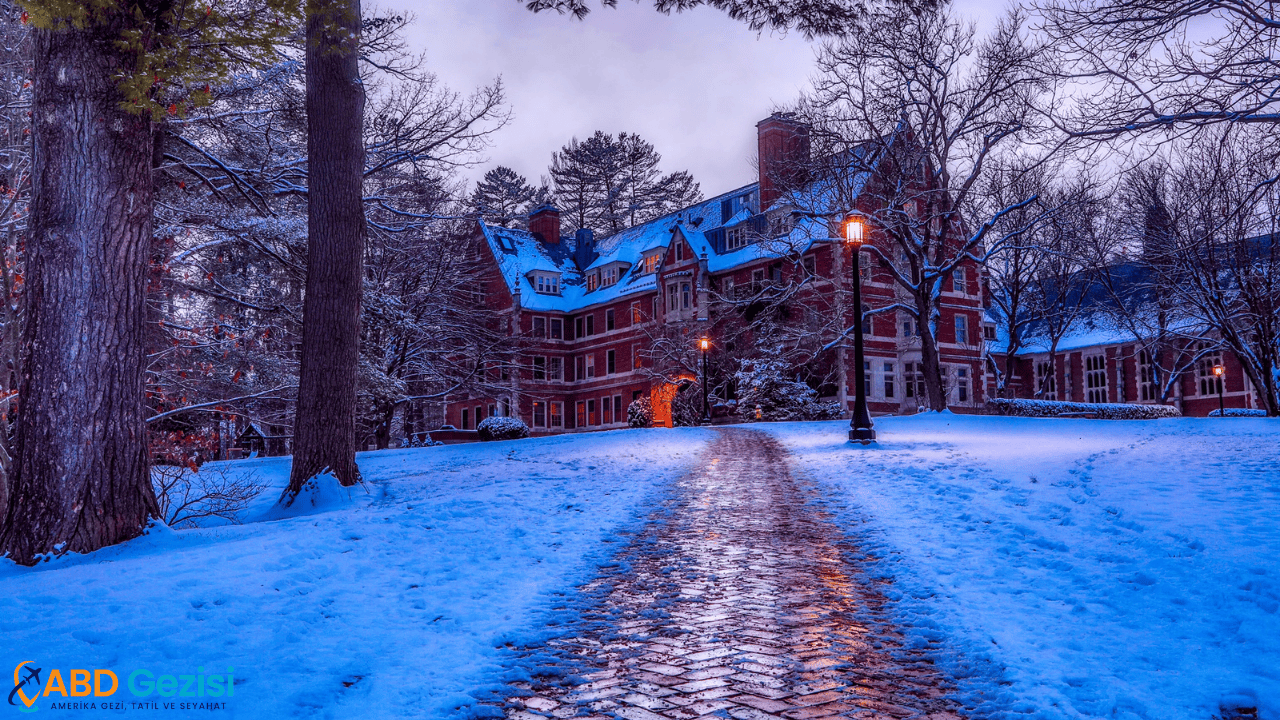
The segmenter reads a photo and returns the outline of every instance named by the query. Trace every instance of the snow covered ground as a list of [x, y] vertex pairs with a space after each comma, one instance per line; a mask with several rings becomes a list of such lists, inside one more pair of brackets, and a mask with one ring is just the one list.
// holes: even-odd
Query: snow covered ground
[[[961, 690], [985, 717], [1210, 719], [1222, 704], [1260, 705], [1263, 720], [1280, 719], [1280, 421], [1247, 418], [1134, 421], [976, 417], [931, 414], [877, 420], [878, 446], [849, 447], [843, 422], [760, 424], [792, 449], [797, 474], [815, 481], [834, 516], [878, 561], [911, 638], [958, 650], [945, 660], [963, 678]], [[233, 473], [255, 473], [272, 484], [240, 524], [179, 531], [163, 529], [122, 546], [26, 569], [0, 560], [0, 648], [5, 662], [35, 659], [45, 668], [111, 668], [121, 675], [139, 667], [170, 674], [235, 671], [235, 700], [220, 717], [448, 717], [502, 680], [505, 642], [535, 639], [561, 594], [588, 577], [649, 511], [671, 480], [696, 462], [710, 432], [685, 429], [611, 432], [484, 444], [364, 453], [358, 458], [370, 488], [339, 507], [289, 519], [267, 520], [287, 472], [287, 459], [257, 459], [223, 464]]]
[[1190, 419], [1131, 421], [965, 417], [947, 413], [878, 420], [879, 445], [863, 449], [845, 443], [846, 422], [757, 425], [781, 438], [796, 456], [796, 471], [818, 482], [842, 523], [882, 560], [879, 569], [896, 580], [890, 588], [916, 640], [939, 639], [961, 650], [955, 667], [969, 675], [962, 688], [970, 700], [995, 717], [1209, 719], [1225, 705], [1260, 706], [1262, 719], [1280, 719], [1280, 421], [1248, 419]]
[[[683, 473], [702, 451], [707, 432], [654, 430], [620, 432], [359, 454], [358, 461], [369, 486], [340, 508], [285, 520], [265, 520], [287, 479], [287, 458], [256, 459], [222, 464], [235, 473], [255, 473], [272, 485], [246, 513], [247, 524], [178, 531], [162, 528], [138, 540], [86, 556], [66, 557], [30, 570], [0, 560], [0, 635], [6, 667], [31, 658], [44, 669], [99, 668], [113, 669], [123, 686], [110, 700], [136, 701], [125, 689], [126, 674], [141, 667], [155, 674], [221, 673], [234, 667], [235, 698], [223, 713], [195, 712], [196, 717], [275, 718], [287, 717], [444, 718], [501, 678], [502, 642], [534, 638], [553, 596], [588, 578], [624, 532], [647, 514], [666, 481]], [[197, 699], [152, 697], [148, 701], [191, 702]]]

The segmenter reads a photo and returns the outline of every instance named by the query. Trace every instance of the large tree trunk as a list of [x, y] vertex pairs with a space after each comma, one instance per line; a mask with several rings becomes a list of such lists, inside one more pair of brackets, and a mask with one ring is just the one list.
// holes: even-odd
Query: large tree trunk
[[122, 112], [114, 75], [127, 59], [114, 48], [114, 27], [72, 31], [34, 30], [34, 169], [20, 399], [11, 496], [0, 538], [0, 549], [19, 563], [34, 563], [39, 552], [87, 552], [140, 535], [148, 517], [159, 513], [149, 475], [144, 402], [144, 301], [152, 226], [152, 123], [147, 116]]
[[356, 394], [365, 221], [362, 199], [364, 156], [362, 131], [365, 96], [359, 75], [358, 56], [361, 18], [359, 0], [307, 0], [306, 75], [309, 170], [308, 263], [293, 461], [288, 494], [296, 494], [306, 480], [328, 469], [345, 485], [353, 485], [360, 479], [356, 463]]

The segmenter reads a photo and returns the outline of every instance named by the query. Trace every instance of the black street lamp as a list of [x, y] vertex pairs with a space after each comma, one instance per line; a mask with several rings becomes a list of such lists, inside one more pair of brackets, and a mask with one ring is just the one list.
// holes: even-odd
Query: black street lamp
[[1220, 417], [1225, 417], [1224, 395], [1225, 371], [1225, 367], [1219, 364], [1212, 367], [1212, 372], [1215, 377], [1220, 403]]
[[703, 406], [702, 423], [706, 424], [710, 423], [711, 419], [709, 408], [709, 384], [708, 361], [707, 353], [710, 346], [710, 339], [703, 337], [699, 343], [702, 355], [702, 384]]
[[860, 253], [865, 241], [865, 223], [858, 214], [850, 214], [845, 220], [845, 238], [851, 249], [855, 313], [857, 321], [855, 331], [854, 361], [856, 376], [855, 408], [851, 418], [848, 436], [851, 443], [871, 444], [877, 439], [866, 401], [865, 372], [863, 328], [864, 315], [861, 298], [860, 277]]

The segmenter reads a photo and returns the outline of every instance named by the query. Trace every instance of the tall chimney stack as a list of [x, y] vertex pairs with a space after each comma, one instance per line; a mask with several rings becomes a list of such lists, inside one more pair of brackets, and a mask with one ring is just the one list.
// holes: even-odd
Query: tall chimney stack
[[773, 202], [785, 192], [797, 190], [808, 180], [808, 167], [811, 151], [809, 126], [798, 119], [794, 113], [776, 112], [757, 124], [760, 198], [760, 212], [766, 211]]
[[539, 237], [543, 243], [556, 244], [560, 242], [560, 211], [552, 205], [548, 203], [535, 208], [529, 215], [529, 231]]

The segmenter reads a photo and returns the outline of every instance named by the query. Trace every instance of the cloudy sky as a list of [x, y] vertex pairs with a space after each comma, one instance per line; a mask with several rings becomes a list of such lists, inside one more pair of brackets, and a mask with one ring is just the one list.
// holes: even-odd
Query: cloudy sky
[[[427, 55], [428, 66], [451, 88], [464, 92], [502, 76], [514, 118], [496, 137], [486, 163], [468, 174], [472, 180], [494, 165], [506, 164], [535, 182], [545, 173], [552, 153], [574, 137], [584, 138], [596, 130], [635, 132], [655, 145], [664, 158], [664, 170], [691, 170], [707, 197], [752, 182], [756, 123], [779, 106], [791, 103], [806, 86], [813, 67], [813, 47], [801, 35], [757, 34], [720, 12], [706, 8], [667, 17], [653, 10], [652, 3], [621, 2], [616, 10], [596, 8], [583, 22], [553, 13], [530, 14], [518, 0], [418, 0], [409, 6], [416, 19], [408, 40]], [[987, 4], [969, 0], [960, 9], [970, 15]], [[394, 0], [384, 7], [403, 7]]]

